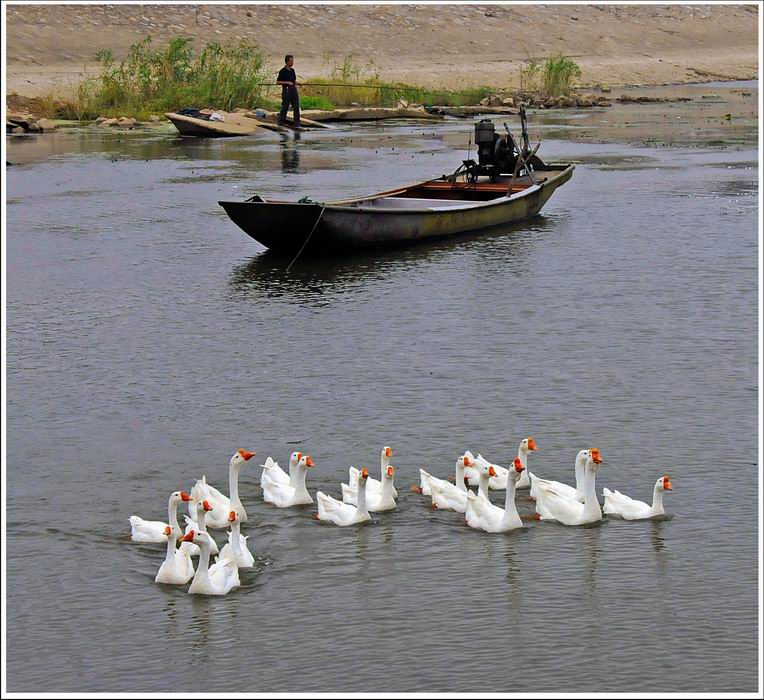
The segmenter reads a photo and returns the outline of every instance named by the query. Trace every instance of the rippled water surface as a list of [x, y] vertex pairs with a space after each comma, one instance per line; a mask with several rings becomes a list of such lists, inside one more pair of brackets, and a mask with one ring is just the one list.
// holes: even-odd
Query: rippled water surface
[[[254, 194], [337, 198], [384, 189], [453, 170], [465, 154], [469, 122], [433, 126], [368, 125], [280, 140], [274, 135], [228, 141], [182, 140], [163, 134], [64, 134], [10, 140], [7, 203], [8, 316], [7, 589], [9, 690], [196, 691], [563, 691], [755, 691], [757, 647], [757, 155], [754, 147], [653, 149], [545, 140], [545, 159], [578, 162], [574, 176], [530, 223], [421, 247], [335, 259], [299, 259], [287, 275], [285, 260], [269, 254], [230, 223], [216, 200]], [[152, 583], [166, 548], [128, 543], [130, 514], [164, 520], [168, 494], [203, 475], [227, 492], [227, 459], [240, 445], [285, 462], [292, 449], [310, 452], [317, 464], [308, 484], [336, 495], [349, 464], [376, 466], [384, 444], [393, 446], [400, 507], [362, 527], [339, 529], [310, 520], [314, 508], [278, 510], [262, 502], [256, 466], [242, 469], [242, 496], [251, 518], [245, 530], [257, 559], [255, 570], [241, 570], [242, 589], [210, 600]], [[539, 444], [529, 463], [535, 473], [570, 482], [576, 451], [596, 444], [605, 458], [597, 483], [648, 500], [656, 477], [668, 471], [675, 489], [666, 500], [673, 519], [660, 522], [607, 522], [585, 529], [538, 522], [505, 536], [470, 532], [455, 513], [431, 511], [423, 498], [407, 491], [421, 466], [444, 476], [465, 448], [506, 464], [527, 434]]]

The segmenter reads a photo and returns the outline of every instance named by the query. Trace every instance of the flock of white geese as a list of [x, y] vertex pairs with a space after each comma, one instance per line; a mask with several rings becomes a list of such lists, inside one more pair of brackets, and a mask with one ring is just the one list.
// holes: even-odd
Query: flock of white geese
[[[581, 526], [601, 520], [603, 513], [629, 520], [646, 519], [664, 515], [663, 493], [672, 490], [669, 475], [663, 475], [654, 483], [652, 504], [630, 498], [616, 490], [603, 489], [604, 508], [600, 507], [595, 488], [595, 476], [602, 459], [599, 448], [582, 449], [575, 458], [575, 486], [537, 476], [528, 470], [528, 455], [536, 449], [534, 438], [522, 439], [511, 468], [504, 468], [468, 451], [457, 458], [454, 477], [438, 478], [420, 468], [420, 484], [410, 489], [431, 498], [432, 507], [464, 514], [465, 524], [474, 529], [492, 533], [506, 532], [523, 526], [515, 504], [516, 489], [530, 489], [530, 497], [535, 500], [535, 520], [554, 520], [566, 526]], [[229, 462], [229, 497], [207, 483], [205, 476], [197, 480], [190, 493], [178, 490], [170, 495], [168, 506], [168, 522], [148, 521], [134, 515], [130, 518], [132, 542], [167, 544], [166, 556], [155, 578], [156, 583], [184, 585], [190, 581], [189, 594], [224, 595], [240, 585], [238, 569], [252, 567], [255, 562], [240, 527], [249, 519], [238, 495], [239, 469], [256, 454], [239, 448]], [[394, 485], [395, 468], [391, 465], [392, 449], [386, 446], [382, 449], [380, 481], [372, 478], [366, 468], [350, 467], [348, 483], [341, 484], [342, 500], [338, 500], [320, 491], [316, 493], [318, 511], [313, 518], [340, 526], [349, 526], [371, 520], [371, 513], [396, 509], [398, 493]], [[306, 488], [307, 470], [315, 466], [310, 455], [292, 452], [287, 473], [269, 456], [263, 465], [260, 483], [265, 501], [281, 508], [311, 504], [315, 501]], [[207, 528], [228, 529], [228, 541], [220, 551]], [[488, 498], [489, 490], [506, 490], [504, 508], [494, 505]], [[189, 514], [184, 516], [186, 526], [182, 535], [177, 515], [178, 505], [188, 503]], [[199, 562], [195, 569], [191, 558], [196, 556]], [[210, 556], [219, 555], [211, 566]], [[468, 486], [477, 486], [477, 493], [470, 490]]]

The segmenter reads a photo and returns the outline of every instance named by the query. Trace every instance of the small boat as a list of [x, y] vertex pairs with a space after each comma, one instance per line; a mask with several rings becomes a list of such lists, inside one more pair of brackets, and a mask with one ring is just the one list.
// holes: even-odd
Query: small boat
[[182, 136], [213, 137], [232, 137], [250, 135], [256, 133], [262, 128], [273, 131], [287, 131], [283, 127], [257, 120], [241, 114], [233, 113], [218, 112], [224, 120], [217, 120], [209, 119], [209, 115], [198, 111], [199, 116], [172, 112], [168, 112], [164, 115], [176, 128]]
[[537, 215], [555, 190], [571, 178], [575, 165], [562, 163], [544, 163], [529, 146], [523, 111], [523, 146], [518, 146], [507, 128], [507, 137], [499, 137], [491, 120], [483, 120], [475, 126], [479, 162], [465, 160], [453, 174], [375, 194], [353, 199], [323, 202], [304, 199], [297, 202], [269, 200], [257, 195], [243, 201], [223, 201], [219, 202], [231, 219], [247, 234], [269, 249], [286, 254], [340, 252], [363, 248], [411, 244], [519, 222]]

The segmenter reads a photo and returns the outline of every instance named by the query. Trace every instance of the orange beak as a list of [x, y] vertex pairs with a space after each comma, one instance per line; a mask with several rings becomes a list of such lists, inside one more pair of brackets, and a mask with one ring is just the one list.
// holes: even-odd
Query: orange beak
[[235, 511], [230, 511], [228, 518], [228, 521], [231, 522], [235, 522], [236, 518], [236, 514]]
[[493, 466], [490, 466], [488, 472], [490, 477], [496, 477], [497, 475], [497, 473]]
[[368, 470], [365, 468], [363, 468], [361, 472], [361, 477], [365, 479], [368, 478]]
[[602, 460], [599, 448], [593, 448], [591, 449], [592, 459], [595, 464], [599, 464], [603, 461]]
[[524, 469], [522, 463], [519, 458], [515, 458], [514, 463], [514, 467], [517, 472], [522, 472]]
[[247, 461], [253, 457], [257, 453], [247, 451], [241, 448], [240, 447], [237, 451], [240, 456], [246, 461]]
[[390, 466], [388, 466], [387, 470], [387, 474], [389, 477], [393, 477], [394, 473], [394, 467]]
[[164, 534], [165, 536], [169, 536], [172, 532], [172, 527], [168, 526], [166, 526], [164, 530]]
[[536, 449], [536, 444], [535, 440], [531, 437], [529, 437], [528, 440], [528, 449], [532, 451]]
[[668, 475], [663, 476], [663, 486], [664, 490], [672, 490], [672, 486]]
[[194, 537], [195, 535], [195, 531], [191, 530], [190, 532], [182, 536], [180, 539], [181, 542], [193, 542]]
[[470, 461], [468, 457], [464, 455], [463, 459], [463, 463], [465, 467], [469, 467], [470, 465]]
[[298, 451], [297, 453], [296, 451], [296, 456], [298, 460], [302, 459], [302, 453]]
[[204, 511], [208, 512], [213, 510], [213, 508], [206, 499], [205, 501], [204, 499], [203, 504]]
[[181, 491], [180, 494], [182, 501], [187, 502], [192, 500], [190, 495], [184, 491]]
[[388, 458], [392, 457], [393, 452], [391, 447], [385, 447], [385, 456]]
[[315, 464], [309, 454], [306, 459], [306, 467], [315, 467]]

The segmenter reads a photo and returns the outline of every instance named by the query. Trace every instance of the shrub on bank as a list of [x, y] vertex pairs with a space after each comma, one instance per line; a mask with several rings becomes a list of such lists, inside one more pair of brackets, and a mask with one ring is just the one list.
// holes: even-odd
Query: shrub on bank
[[165, 47], [154, 48], [151, 37], [147, 37], [131, 47], [126, 60], [116, 64], [111, 50], [102, 50], [96, 55], [102, 67], [99, 74], [80, 83], [71, 118], [92, 118], [98, 115], [130, 114], [142, 118], [151, 113], [176, 110], [185, 106], [210, 107], [230, 111], [238, 106], [253, 106], [262, 96], [264, 83], [268, 76], [265, 71], [265, 60], [257, 45], [245, 40], [225, 43], [209, 42], [198, 55], [194, 55], [190, 38], [180, 37], [172, 38]]

